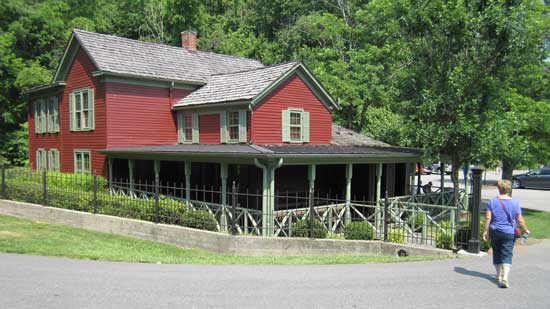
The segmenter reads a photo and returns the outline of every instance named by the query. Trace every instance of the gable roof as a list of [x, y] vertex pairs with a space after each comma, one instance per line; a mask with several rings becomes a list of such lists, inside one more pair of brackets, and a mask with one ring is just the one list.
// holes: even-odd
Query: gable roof
[[305, 66], [298, 62], [289, 62], [280, 64], [233, 73], [212, 75], [208, 80], [207, 84], [183, 98], [172, 107], [176, 108], [193, 107], [200, 105], [206, 105], [223, 103], [244, 101], [253, 105], [257, 103], [294, 74], [297, 73], [315, 94], [319, 100], [331, 110], [338, 107], [331, 97], [317, 81]]
[[78, 46], [82, 47], [87, 53], [98, 70], [104, 73], [166, 80], [191, 83], [192, 84], [203, 84], [207, 82], [209, 77], [214, 74], [224, 74], [263, 67], [262, 63], [257, 60], [194, 50], [159, 44], [145, 42], [109, 35], [74, 29], [59, 67], [54, 77], [54, 82], [64, 80]]

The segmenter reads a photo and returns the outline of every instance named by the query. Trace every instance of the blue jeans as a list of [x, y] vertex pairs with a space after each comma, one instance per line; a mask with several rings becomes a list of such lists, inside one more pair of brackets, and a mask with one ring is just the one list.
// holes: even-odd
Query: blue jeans
[[502, 264], [507, 264], [512, 265], [513, 249], [515, 242], [515, 234], [510, 234], [504, 233], [500, 231], [492, 230], [490, 229], [489, 233], [490, 235], [491, 246], [493, 250], [493, 265]]

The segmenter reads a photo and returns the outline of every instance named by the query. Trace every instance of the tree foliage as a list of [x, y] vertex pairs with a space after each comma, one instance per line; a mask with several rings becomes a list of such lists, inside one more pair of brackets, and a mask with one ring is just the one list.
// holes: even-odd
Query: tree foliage
[[193, 29], [199, 33], [199, 49], [258, 59], [267, 64], [296, 60], [304, 62], [343, 107], [333, 117], [337, 123], [395, 145], [423, 147], [429, 160], [444, 154], [452, 157], [457, 168], [463, 162], [478, 162], [493, 166], [499, 161], [512, 168], [520, 164], [527, 165], [550, 162], [550, 65], [548, 61], [550, 45], [550, 27], [548, 5], [540, 1], [525, 0], [425, 1], [399, 0], [205, 0], [84, 0], [3, 0], [0, 4], [0, 148], [13, 150], [1, 154], [11, 164], [24, 164], [26, 156], [20, 126], [26, 121], [27, 103], [20, 93], [22, 89], [49, 82], [60, 59], [72, 28], [76, 28], [172, 45], [180, 45], [180, 32]]

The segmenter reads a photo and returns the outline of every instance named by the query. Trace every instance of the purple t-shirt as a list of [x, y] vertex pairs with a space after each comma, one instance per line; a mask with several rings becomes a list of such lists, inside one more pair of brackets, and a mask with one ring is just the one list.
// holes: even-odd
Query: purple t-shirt
[[490, 229], [498, 231], [509, 234], [515, 234], [514, 230], [517, 225], [516, 222], [516, 216], [523, 214], [518, 200], [514, 199], [501, 199], [502, 203], [508, 212], [512, 221], [511, 225], [508, 217], [500, 204], [498, 197], [493, 197], [488, 203], [488, 209], [492, 214], [492, 218], [490, 224]]

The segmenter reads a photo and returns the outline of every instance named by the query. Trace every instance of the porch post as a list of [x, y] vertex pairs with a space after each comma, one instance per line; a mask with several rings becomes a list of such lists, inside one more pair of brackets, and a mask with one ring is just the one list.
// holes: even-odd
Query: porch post
[[112, 192], [113, 178], [113, 160], [112, 158], [108, 158], [108, 164], [109, 182], [109, 191]]
[[351, 223], [351, 214], [350, 210], [351, 200], [351, 185], [353, 170], [353, 164], [349, 162], [346, 166], [346, 186], [345, 201], [346, 205], [344, 221], [344, 225]]
[[375, 225], [377, 234], [381, 235], [380, 234], [382, 226], [382, 219], [381, 200], [380, 202], [381, 196], [381, 190], [383, 166], [382, 163], [378, 163], [376, 167], [376, 199], [375, 220]]
[[445, 163], [442, 161], [440, 161], [440, 173], [441, 171], [440, 180], [440, 203], [441, 205], [445, 205], [445, 198], [444, 187], [445, 169]]
[[274, 218], [275, 196], [275, 170], [280, 167], [283, 163], [283, 159], [281, 158], [274, 162], [269, 162], [261, 163], [258, 159], [254, 159], [254, 162], [257, 167], [262, 169], [262, 182], [263, 186], [262, 195], [262, 236], [273, 236], [274, 232]]
[[269, 193], [269, 181], [268, 177], [269, 171], [268, 167], [264, 167], [262, 170], [262, 236], [268, 236], [268, 228], [269, 228], [268, 224], [269, 218], [268, 220], [268, 215], [269, 205], [268, 207], [269, 199], [268, 195]]
[[268, 219], [268, 230], [267, 232], [269, 237], [274, 236], [274, 219], [275, 197], [275, 171], [277, 167], [278, 166], [273, 166], [269, 168], [269, 193], [268, 198], [269, 202], [268, 203], [269, 207], [267, 215]]
[[128, 181], [129, 185], [129, 190], [131, 195], [134, 195], [134, 162], [132, 159], [128, 159], [129, 177]]
[[190, 201], [191, 189], [191, 175], [192, 167], [191, 169], [192, 162], [188, 161], [185, 161], [184, 164], [185, 184], [185, 189], [186, 199], [188, 203]]
[[228, 164], [226, 163], [221, 163], [220, 166], [221, 188], [221, 197], [222, 211], [220, 216], [220, 220], [221, 230], [223, 231], [227, 231], [227, 218], [226, 214], [227, 198], [227, 190], [228, 168]]

